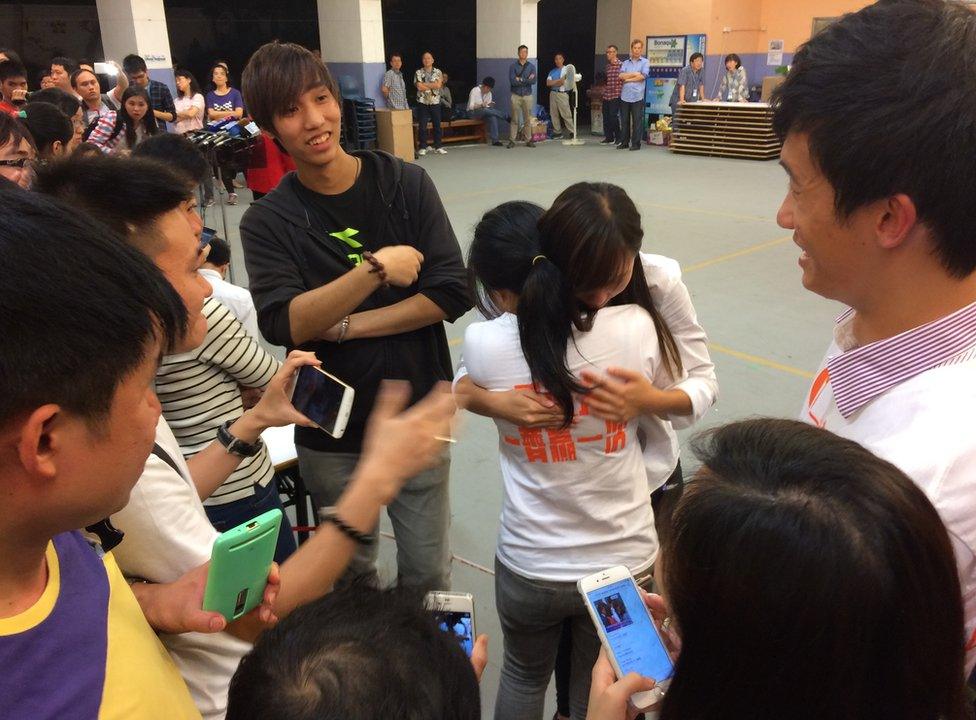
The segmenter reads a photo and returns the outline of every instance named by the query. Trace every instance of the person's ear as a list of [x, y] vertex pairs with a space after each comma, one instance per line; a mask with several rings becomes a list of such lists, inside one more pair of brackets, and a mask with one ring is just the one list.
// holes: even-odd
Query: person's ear
[[909, 236], [911, 232], [918, 224], [918, 213], [914, 202], [907, 194], [897, 194], [879, 201], [879, 213], [876, 226], [876, 234], [879, 246], [885, 249], [893, 249], [903, 244]]
[[59, 140], [54, 140], [51, 146], [51, 151], [53, 156], [58, 157], [66, 153], [66, 148], [64, 144]]
[[56, 477], [58, 468], [58, 455], [63, 449], [63, 434], [65, 419], [65, 414], [60, 406], [53, 404], [46, 404], [32, 411], [23, 422], [16, 440], [18, 458], [23, 469], [29, 476], [51, 481]]

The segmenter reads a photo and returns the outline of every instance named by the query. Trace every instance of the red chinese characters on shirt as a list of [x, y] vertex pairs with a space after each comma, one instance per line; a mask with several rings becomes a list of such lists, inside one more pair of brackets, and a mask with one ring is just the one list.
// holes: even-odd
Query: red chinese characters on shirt
[[[577, 437], [572, 434], [572, 429], [580, 417], [590, 416], [590, 409], [583, 400], [570, 428], [538, 428], [518, 427], [519, 437], [504, 436], [503, 440], [506, 444], [523, 447], [527, 462], [556, 463], [577, 461], [577, 443], [590, 443], [604, 441], [604, 452], [608, 455], [616, 453], [624, 449], [627, 443], [626, 423], [605, 422], [606, 434]], [[537, 392], [532, 384], [514, 386], [514, 390], [526, 390]], [[543, 397], [553, 400], [552, 396], [542, 392]]]

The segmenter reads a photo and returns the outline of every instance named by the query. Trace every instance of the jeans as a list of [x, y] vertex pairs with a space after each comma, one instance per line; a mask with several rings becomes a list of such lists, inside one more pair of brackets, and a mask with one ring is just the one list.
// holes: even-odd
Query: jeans
[[556, 133], [561, 133], [564, 125], [567, 134], [574, 135], [575, 131], [570, 104], [570, 93], [554, 91], [550, 93], [550, 113], [553, 125], [553, 128]]
[[[387, 511], [393, 526], [397, 549], [398, 577], [401, 583], [425, 591], [450, 589], [451, 557], [449, 542], [450, 515], [449, 486], [450, 458], [446, 456], [440, 464], [409, 479], [397, 497], [389, 504]], [[297, 450], [300, 473], [317, 511], [335, 505], [349, 481], [360, 458], [358, 454], [321, 452], [299, 446]], [[369, 546], [359, 546], [346, 571], [336, 586], [344, 586], [362, 577], [368, 581], [379, 582], [375, 565], [378, 549], [375, 543]], [[376, 537], [378, 528], [374, 528], [371, 536]]]
[[281, 563], [296, 551], [297, 547], [290, 522], [284, 512], [276, 482], [273, 478], [265, 487], [256, 486], [254, 495], [224, 504], [203, 506], [207, 515], [215, 529], [221, 532], [225, 532], [262, 514], [273, 509], [280, 509], [283, 513], [275, 554], [275, 562]]
[[[569, 621], [571, 636], [570, 707], [572, 720], [585, 720], [590, 684], [591, 671], [599, 653], [600, 641], [591, 619], [573, 582], [552, 582], [525, 578], [510, 570], [496, 558], [495, 563], [495, 581], [496, 603], [504, 638], [504, 653], [494, 718], [498, 720], [541, 720], [547, 686], [553, 672], [564, 621]], [[646, 589], [654, 589], [649, 570], [637, 582]]]
[[602, 101], [604, 136], [606, 140], [616, 142], [620, 141], [620, 98]]
[[440, 105], [426, 105], [418, 102], [417, 108], [418, 126], [419, 124], [418, 134], [419, 148], [424, 149], [428, 147], [427, 137], [427, 132], [428, 120], [433, 124], [433, 140], [435, 149], [440, 148], [442, 144], [441, 111], [442, 109]]
[[524, 136], [527, 142], [532, 142], [532, 137], [531, 120], [533, 116], [534, 104], [534, 99], [532, 95], [517, 95], [513, 93], [510, 97], [511, 107], [510, 140], [514, 142], [517, 138], [521, 115], [521, 124], [524, 129]]
[[620, 138], [620, 144], [625, 145], [629, 144], [631, 148], [640, 148], [643, 131], [643, 113], [645, 105], [643, 99], [635, 102], [627, 102], [621, 101], [621, 118], [622, 130]]
[[503, 121], [505, 117], [504, 113], [493, 107], [488, 108], [481, 108], [470, 111], [470, 116], [474, 119], [482, 119], [486, 124], [491, 142], [499, 142], [498, 128], [499, 120]]

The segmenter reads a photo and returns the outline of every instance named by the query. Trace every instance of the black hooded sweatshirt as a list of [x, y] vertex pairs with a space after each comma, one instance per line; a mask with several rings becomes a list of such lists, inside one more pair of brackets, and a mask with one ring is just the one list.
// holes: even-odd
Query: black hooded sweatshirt
[[[423, 169], [382, 152], [362, 151], [354, 154], [362, 160], [362, 171], [350, 191], [336, 196], [320, 196], [301, 185], [295, 172], [284, 177], [275, 189], [252, 205], [245, 214], [240, 227], [250, 285], [261, 331], [269, 342], [295, 349], [290, 330], [289, 305], [294, 297], [338, 279], [356, 265], [365, 249], [374, 252], [386, 246], [411, 245], [424, 255], [418, 281], [408, 288], [380, 287], [353, 312], [391, 306], [420, 292], [442, 309], [451, 323], [473, 307], [460, 248], [434, 184]], [[427, 393], [438, 380], [450, 380], [454, 374], [443, 322], [410, 332], [378, 338], [348, 340], [340, 344], [324, 341], [307, 342], [300, 349], [314, 351], [327, 371], [354, 387], [356, 396], [345, 434], [339, 441], [315, 428], [296, 428], [296, 445], [325, 452], [360, 453], [366, 420], [382, 379], [404, 379], [412, 382], [412, 403]]]

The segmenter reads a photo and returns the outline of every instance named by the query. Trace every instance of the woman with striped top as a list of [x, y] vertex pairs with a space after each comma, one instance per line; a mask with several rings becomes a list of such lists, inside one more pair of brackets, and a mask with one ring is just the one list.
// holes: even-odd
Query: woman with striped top
[[[208, 298], [203, 306], [207, 321], [207, 334], [203, 343], [192, 351], [164, 357], [156, 376], [156, 390], [164, 415], [180, 445], [183, 455], [188, 459], [212, 443], [221, 424], [239, 418], [244, 412], [241, 388], [264, 388], [279, 368], [279, 362], [262, 348], [257, 338], [250, 335], [227, 308], [214, 298]], [[281, 508], [271, 460], [265, 445], [254, 457], [245, 458], [237, 469], [204, 503], [207, 514], [216, 529], [225, 531], [273, 508]], [[281, 562], [297, 548], [288, 522], [282, 524], [275, 560]]]

